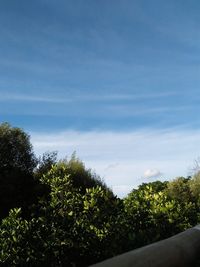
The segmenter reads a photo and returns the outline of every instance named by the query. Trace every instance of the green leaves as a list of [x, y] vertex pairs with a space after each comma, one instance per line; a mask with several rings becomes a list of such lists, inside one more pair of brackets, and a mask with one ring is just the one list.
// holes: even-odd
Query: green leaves
[[[126, 215], [129, 222], [130, 227], [130, 231], [134, 229], [135, 233], [137, 233], [134, 240], [132, 240], [132, 246], [136, 247], [144, 245], [170, 236], [186, 229], [197, 223], [197, 212], [195, 203], [189, 202], [187, 197], [184, 202], [182, 196], [187, 193], [187, 189], [185, 192], [181, 191], [182, 195], [178, 195], [176, 199], [172, 199], [167, 193], [166, 186], [163, 186], [163, 191], [154, 190], [150, 182], [149, 186], [148, 184], [144, 185], [137, 190], [133, 190], [124, 200]], [[172, 188], [172, 184], [168, 184], [168, 188]], [[160, 183], [158, 187], [161, 187]]]
[[[119, 239], [123, 240], [125, 238], [124, 231], [125, 227], [122, 228], [123, 221], [121, 201], [115, 197], [111, 192], [100, 186], [86, 189], [85, 194], [78, 188], [74, 187], [72, 177], [68, 173], [68, 168], [64, 162], [53, 166], [52, 169], [41, 178], [41, 182], [50, 188], [49, 198], [40, 201], [36, 209], [37, 213], [32, 216], [29, 220], [24, 220], [21, 216], [21, 210], [17, 209], [11, 210], [10, 215], [2, 222], [1, 229], [1, 238], [2, 244], [0, 248], [2, 252], [0, 261], [10, 265], [15, 264], [26, 264], [27, 261], [33, 265], [40, 262], [44, 265], [51, 262], [52, 266], [73, 266], [74, 262], [78, 266], [85, 266], [122, 252], [122, 247], [117, 246]], [[11, 246], [12, 249], [8, 250]]]
[[1, 219], [8, 215], [10, 209], [18, 206], [23, 207], [24, 214], [28, 210], [28, 206], [35, 201], [35, 194], [34, 190], [36, 183], [33, 177], [33, 171], [37, 163], [32, 147], [29, 136], [20, 128], [12, 127], [7, 123], [2, 123], [0, 126], [0, 219]]
[[[41, 183], [49, 189], [48, 196], [41, 199], [34, 207], [32, 214], [26, 220], [23, 216], [21, 207], [10, 210], [9, 216], [2, 220], [0, 227], [0, 264], [7, 266], [82, 266], [86, 266], [124, 252], [170, 236], [187, 228], [197, 223], [199, 215], [199, 211], [198, 201], [194, 201], [194, 196], [190, 193], [188, 182], [182, 179], [171, 183], [156, 182], [148, 184], [142, 184], [137, 190], [133, 190], [124, 200], [119, 199], [113, 195], [113, 193], [104, 186], [97, 184], [93, 187], [80, 188], [74, 181], [72, 169], [69, 169], [69, 163], [64, 161], [53, 165], [51, 169], [40, 178]], [[77, 163], [76, 168], [83, 167]]]

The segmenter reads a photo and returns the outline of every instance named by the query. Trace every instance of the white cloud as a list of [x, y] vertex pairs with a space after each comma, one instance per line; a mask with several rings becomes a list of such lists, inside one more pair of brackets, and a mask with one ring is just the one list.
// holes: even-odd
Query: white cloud
[[159, 178], [157, 177], [161, 176], [161, 172], [159, 170], [155, 169], [147, 169], [144, 173], [144, 178]]
[[[161, 179], [171, 179], [177, 176], [187, 176], [189, 172], [189, 168], [193, 165], [194, 160], [200, 155], [200, 131], [190, 131], [174, 129], [159, 131], [147, 129], [146, 130], [126, 132], [97, 131], [83, 132], [69, 130], [58, 133], [32, 133], [32, 143], [37, 154], [41, 154], [45, 151], [50, 151], [57, 150], [60, 157], [70, 156], [74, 150], [81, 159], [82, 159], [88, 168], [94, 169], [117, 194], [121, 196], [126, 194], [129, 188], [136, 187], [143, 182], [148, 182], [150, 176], [155, 176], [159, 174], [159, 170], [166, 175]], [[143, 173], [148, 170], [145, 177]]]

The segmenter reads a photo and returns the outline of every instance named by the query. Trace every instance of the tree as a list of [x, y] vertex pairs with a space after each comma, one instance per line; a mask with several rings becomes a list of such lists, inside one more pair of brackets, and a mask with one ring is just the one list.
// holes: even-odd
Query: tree
[[52, 167], [54, 165], [57, 163], [57, 152], [55, 151], [51, 152], [46, 152], [41, 156], [38, 158], [37, 167], [34, 171], [35, 177], [38, 179], [48, 172]]
[[57, 165], [61, 164], [61, 167], [63, 163], [66, 167], [66, 172], [71, 176], [73, 184], [74, 187], [80, 189], [82, 193], [85, 193], [86, 189], [86, 188], [90, 188], [98, 186], [100, 186], [105, 189], [111, 192], [109, 193], [113, 193], [112, 192], [106, 185], [98, 175], [90, 169], [87, 169], [82, 161], [77, 157], [75, 153], [73, 153], [70, 159], [70, 160], [65, 159], [60, 161]]
[[130, 230], [130, 234], [132, 230], [132, 233], [129, 238], [132, 248], [139, 247], [168, 237], [186, 229], [196, 224], [198, 219], [195, 203], [185, 201], [184, 203], [180, 202], [176, 199], [170, 199], [167, 194], [165, 190], [156, 192], [150, 185], [144, 186], [143, 184], [142, 189], [133, 190], [124, 200], [124, 202], [127, 220], [129, 222]]
[[33, 171], [37, 163], [37, 161], [33, 151], [29, 136], [20, 128], [12, 127], [7, 123], [2, 123], [0, 126], [0, 219], [8, 214], [10, 208], [19, 207], [27, 207], [32, 201], [34, 197], [34, 190], [33, 190], [35, 183], [33, 176]]
[[146, 188], [148, 187], [146, 186], [150, 186], [152, 188], [153, 192], [157, 193], [164, 190], [165, 189], [166, 189], [168, 182], [166, 181], [163, 182], [159, 181], [153, 181], [155, 182], [143, 183], [140, 185], [139, 185], [138, 189], [141, 190], [145, 189]]
[[86, 189], [84, 195], [79, 189], [74, 187], [72, 178], [67, 173], [67, 168], [65, 164], [60, 164], [52, 167], [50, 171], [41, 178], [41, 182], [50, 187], [50, 198], [39, 202], [37, 215], [35, 214], [28, 220], [23, 219], [20, 213], [20, 209], [11, 210], [9, 216], [3, 220], [0, 229], [0, 264], [7, 266], [11, 266], [15, 265], [20, 266], [86, 266], [96, 262], [123, 252], [123, 246], [127, 238], [125, 229], [123, 208], [121, 200], [113, 196], [109, 191], [97, 186], [93, 188]]
[[[184, 223], [189, 226], [193, 226], [197, 224], [198, 222], [199, 210], [199, 206], [197, 194], [199, 183], [198, 178], [196, 181], [196, 178], [191, 179], [191, 177], [177, 177], [177, 178], [169, 182], [168, 181], [167, 187], [165, 190], [165, 192], [169, 200], [173, 200], [176, 201], [177, 205], [181, 207], [181, 213], [179, 217], [180, 218], [182, 218], [182, 225], [184, 225]], [[180, 222], [177, 218], [177, 225], [181, 226], [181, 220]]]
[[200, 205], [200, 171], [196, 172], [198, 173], [195, 173], [191, 180], [189, 181], [189, 185], [191, 192], [191, 193], [198, 205], [199, 207]]
[[183, 204], [186, 202], [192, 202], [193, 200], [192, 193], [190, 187], [190, 178], [181, 177], [177, 177], [177, 178], [169, 182], [168, 182], [166, 190], [166, 192], [170, 199], [173, 199]]
[[12, 169], [16, 169], [25, 173], [32, 173], [37, 163], [36, 157], [35, 156], [33, 152], [32, 146], [30, 142], [30, 138], [28, 134], [27, 134], [21, 129], [16, 127], [12, 127], [7, 123], [3, 123], [1, 124], [0, 125], [0, 172], [8, 172]]

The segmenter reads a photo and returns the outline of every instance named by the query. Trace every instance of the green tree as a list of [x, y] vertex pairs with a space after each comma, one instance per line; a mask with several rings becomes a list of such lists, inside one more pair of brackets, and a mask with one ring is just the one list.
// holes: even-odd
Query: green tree
[[45, 174], [56, 164], [57, 164], [57, 152], [55, 151], [51, 152], [45, 152], [41, 157], [40, 155], [37, 162], [37, 166], [34, 171], [35, 177], [39, 179]]
[[167, 195], [169, 200], [175, 200], [178, 205], [180, 205], [182, 212], [179, 217], [184, 219], [182, 219], [183, 222], [187, 220], [188, 222], [188, 226], [193, 226], [198, 223], [198, 217], [199, 209], [197, 200], [194, 195], [195, 185], [195, 179], [191, 179], [191, 177], [186, 177], [188, 178], [182, 177], [177, 177], [177, 178], [169, 182], [165, 191]]
[[153, 181], [155, 182], [143, 183], [140, 185], [139, 185], [138, 189], [141, 190], [145, 189], [148, 185], [149, 186], [152, 188], [153, 192], [157, 193], [164, 190], [165, 189], [166, 189], [168, 182], [166, 181], [163, 182], [159, 181]]
[[183, 204], [174, 199], [170, 199], [167, 195], [165, 190], [159, 192], [155, 192], [155, 191], [151, 186], [147, 185], [137, 190], [133, 190], [124, 200], [127, 221], [129, 222], [130, 230], [130, 236], [129, 241], [131, 244], [132, 248], [139, 247], [168, 237], [186, 229], [192, 226], [197, 222], [197, 218], [196, 209], [195, 203], [187, 202]]
[[20, 128], [12, 127], [7, 123], [2, 123], [4, 124], [0, 124], [0, 219], [8, 214], [10, 208], [21, 206], [22, 207], [27, 208], [29, 204], [33, 202], [34, 196], [34, 190], [33, 190], [35, 183], [33, 176], [33, 171], [37, 163], [36, 157], [35, 156], [31, 145], [29, 136]]
[[30, 142], [30, 138], [28, 134], [27, 134], [21, 129], [16, 127], [12, 127], [7, 123], [3, 123], [1, 124], [0, 125], [0, 171], [3, 172], [8, 172], [12, 169], [16, 169], [22, 171], [26, 173], [32, 173], [37, 163], [36, 157], [35, 156], [33, 152], [32, 146]]
[[112, 193], [112, 192], [98, 175], [90, 169], [87, 169], [82, 161], [77, 157], [75, 153], [74, 152], [69, 160], [65, 159], [60, 161], [58, 164], [64, 164], [66, 167], [66, 172], [71, 176], [72, 180], [73, 186], [80, 189], [82, 193], [86, 193], [86, 189], [98, 186], [104, 188]]
[[173, 199], [179, 202], [179, 203], [192, 202], [193, 200], [192, 193], [190, 187], [190, 178], [181, 177], [177, 177], [177, 178], [167, 183], [166, 192], [170, 199]]
[[124, 221], [123, 204], [121, 200], [116, 198], [109, 191], [98, 186], [86, 189], [84, 195], [80, 189], [73, 187], [73, 180], [67, 172], [67, 167], [64, 163], [53, 166], [51, 170], [41, 178], [41, 182], [50, 187], [50, 198], [39, 202], [37, 212], [33, 217], [28, 220], [23, 219], [20, 214], [20, 210], [16, 209], [10, 212], [9, 216], [3, 220], [0, 229], [0, 262], [6, 266], [11, 266], [15, 265], [24, 266], [28, 265], [31, 266], [39, 265], [48, 266], [85, 266], [112, 256], [122, 252], [123, 244], [127, 239]]
[[192, 180], [191, 178], [189, 182], [189, 188], [190, 186], [191, 193], [198, 205], [199, 207], [200, 205], [200, 172], [198, 171], [199, 172], [195, 173], [193, 177], [192, 176]]
[[36, 183], [35, 188], [34, 188], [38, 199], [41, 198], [46, 199], [49, 197], [50, 189], [48, 185], [44, 184], [41, 183], [40, 180], [41, 177], [49, 172], [53, 166], [57, 164], [57, 152], [55, 151], [51, 152], [46, 152], [41, 156], [39, 156], [37, 164], [37, 166], [34, 170], [34, 176]]

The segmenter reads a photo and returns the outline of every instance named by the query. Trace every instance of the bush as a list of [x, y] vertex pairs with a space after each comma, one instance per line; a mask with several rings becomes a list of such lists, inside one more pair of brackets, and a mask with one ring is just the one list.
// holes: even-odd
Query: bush
[[[34, 214], [30, 220], [25, 220], [20, 217], [20, 210], [16, 209], [10, 212], [9, 217], [3, 220], [0, 231], [0, 237], [1, 241], [0, 245], [1, 255], [0, 262], [11, 266], [14, 264], [22, 265], [28, 263], [34, 265], [41, 264], [45, 266], [85, 266], [112, 256], [121, 252], [122, 247], [118, 246], [119, 242], [128, 239], [124, 236], [125, 230], [123, 223], [123, 217], [122, 202], [111, 194], [109, 190], [105, 190], [99, 186], [87, 189], [84, 195], [80, 189], [73, 187], [73, 181], [67, 173], [67, 168], [65, 164], [58, 164], [51, 169], [48, 173], [41, 178], [41, 182], [49, 186], [50, 190], [50, 196], [49, 200], [42, 200], [39, 204], [37, 218]], [[11, 248], [8, 253], [9, 246]]]

